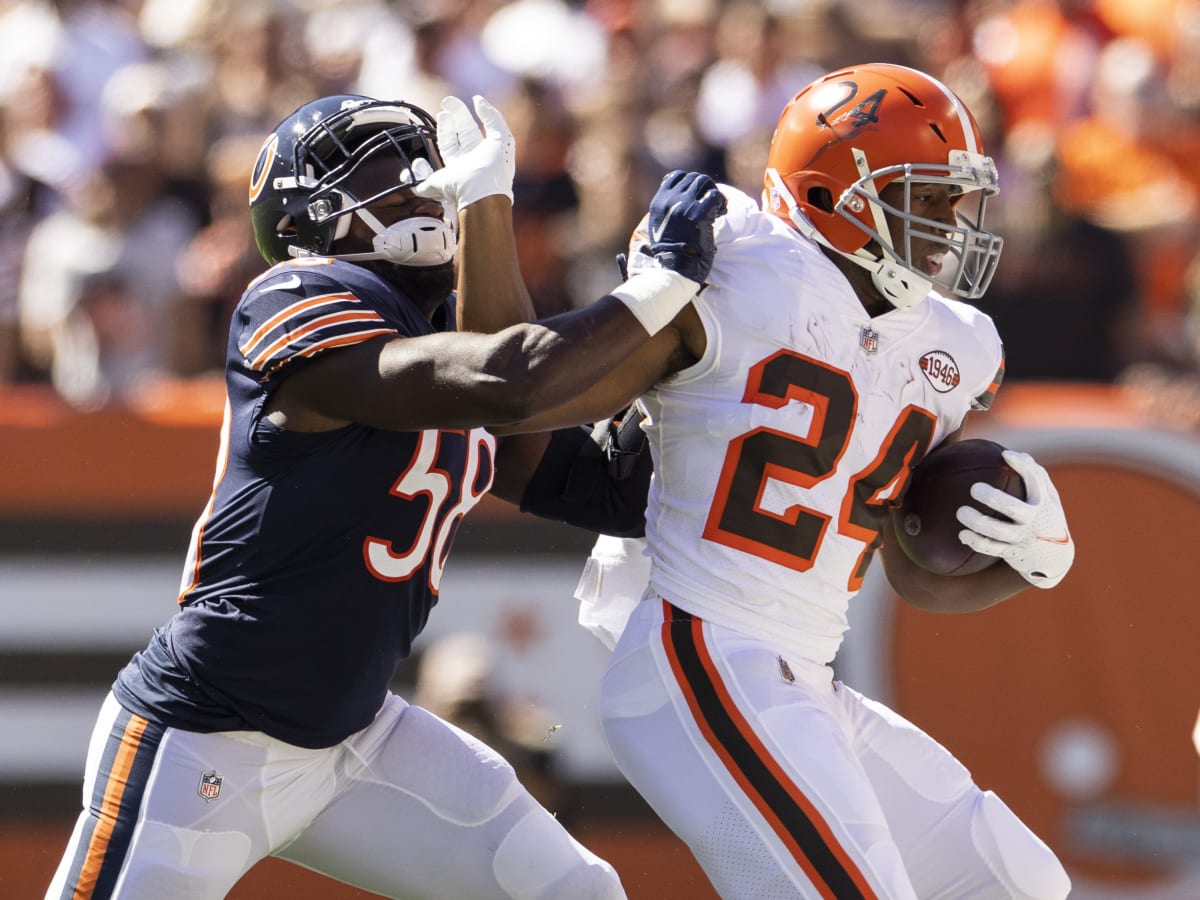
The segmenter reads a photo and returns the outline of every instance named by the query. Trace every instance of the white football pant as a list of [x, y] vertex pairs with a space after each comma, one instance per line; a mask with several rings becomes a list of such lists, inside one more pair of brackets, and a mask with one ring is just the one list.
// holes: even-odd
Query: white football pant
[[722, 898], [862, 898], [970, 900], [974, 898], [1058, 899], [1069, 893], [1069, 877], [1049, 848], [992, 793], [978, 789], [964, 766], [936, 741], [886, 707], [833, 680], [830, 667], [784, 656], [764, 642], [697, 619], [651, 596], [637, 605], [618, 643], [602, 681], [599, 709], [608, 743], [622, 772], [672, 830], [687, 844]]
[[278, 856], [347, 883], [388, 897], [620, 899], [626, 897], [613, 868], [580, 845], [519, 783], [511, 766], [487, 745], [422, 709], [391, 695], [371, 725], [333, 748], [316, 750], [295, 747], [256, 732], [196, 733], [157, 726], [121, 708], [110, 694], [102, 708], [89, 749], [81, 814], [46, 898], [136, 900], [218, 900], [257, 862], [267, 856]]

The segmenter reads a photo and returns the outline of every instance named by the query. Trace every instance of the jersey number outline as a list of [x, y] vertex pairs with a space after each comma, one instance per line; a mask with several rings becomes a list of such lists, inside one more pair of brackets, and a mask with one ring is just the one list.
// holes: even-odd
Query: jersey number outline
[[[466, 458], [459, 496], [451, 501], [451, 475], [436, 465], [443, 432], [436, 429], [426, 429], [419, 433], [417, 445], [409, 465], [389, 489], [391, 494], [409, 502], [424, 493], [428, 500], [426, 513], [410, 546], [401, 552], [396, 551], [391, 541], [369, 535], [363, 543], [364, 562], [372, 576], [383, 581], [394, 582], [407, 580], [429, 559], [429, 585], [434, 594], [438, 592], [451, 542], [459, 522], [482, 498], [491, 486], [496, 439], [484, 429], [478, 428], [466, 432]], [[487, 453], [488, 479], [481, 489], [476, 490], [482, 455]]]
[[[778, 513], [765, 508], [762, 501], [769, 479], [808, 490], [834, 475], [850, 442], [858, 411], [858, 393], [848, 372], [785, 348], [753, 365], [749, 372], [742, 402], [778, 409], [795, 400], [812, 406], [813, 413], [807, 436], [762, 427], [743, 433], [730, 441], [702, 535], [706, 539], [801, 572], [813, 568], [833, 516], [797, 503]], [[924, 457], [934, 433], [937, 418], [927, 410], [911, 404], [901, 410], [871, 463], [851, 477], [839, 508], [835, 531], [865, 544], [846, 585], [848, 590], [858, 591], [873, 555], [882, 542], [881, 530], [889, 505], [902, 494], [916, 461]]]

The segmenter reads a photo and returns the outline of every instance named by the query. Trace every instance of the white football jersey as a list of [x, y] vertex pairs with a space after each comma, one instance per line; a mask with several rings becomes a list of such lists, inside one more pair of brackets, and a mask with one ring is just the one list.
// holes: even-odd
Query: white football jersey
[[655, 469], [647, 513], [647, 536], [652, 559], [650, 590], [696, 616], [763, 638], [819, 664], [833, 660], [847, 626], [847, 608], [876, 549], [887, 501], [895, 497], [913, 465], [959, 426], [970, 409], [989, 406], [1003, 369], [1002, 343], [991, 319], [974, 307], [933, 294], [912, 307], [869, 318], [846, 279], [816, 245], [737, 190], [722, 185], [730, 210], [716, 224], [717, 253], [709, 284], [695, 302], [707, 333], [707, 351], [695, 365], [663, 381], [642, 398]]

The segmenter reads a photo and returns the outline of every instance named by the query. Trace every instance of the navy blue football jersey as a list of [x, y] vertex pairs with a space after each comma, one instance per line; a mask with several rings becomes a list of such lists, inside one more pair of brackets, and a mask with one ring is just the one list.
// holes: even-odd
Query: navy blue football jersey
[[326, 258], [283, 262], [249, 285], [233, 315], [226, 366], [228, 396], [212, 498], [194, 528], [176, 613], [119, 675], [113, 691], [124, 706], [150, 719], [189, 730], [256, 730], [299, 746], [331, 746], [370, 723], [383, 702], [393, 672], [428, 619], [458, 522], [491, 486], [495, 439], [483, 429], [398, 432], [352, 424], [330, 432], [298, 433], [278, 428], [262, 415], [266, 399], [281, 381], [320, 354], [384, 335], [416, 336], [454, 328], [451, 298], [429, 322], [410, 300], [364, 268]]

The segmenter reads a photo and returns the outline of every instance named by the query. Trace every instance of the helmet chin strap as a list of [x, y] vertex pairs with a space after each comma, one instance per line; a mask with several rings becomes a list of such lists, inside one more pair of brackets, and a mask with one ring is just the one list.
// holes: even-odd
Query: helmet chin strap
[[[364, 208], [354, 212], [375, 234], [372, 241], [373, 251], [340, 254], [334, 253], [320, 254], [293, 246], [287, 248], [293, 257], [321, 256], [352, 262], [381, 260], [412, 267], [433, 267], [453, 261], [457, 250], [456, 229], [445, 220], [426, 216], [414, 216], [385, 227], [379, 219]], [[350, 218], [344, 215], [338, 222], [334, 238], [335, 243], [349, 231]]]
[[917, 275], [909, 269], [885, 257], [873, 257], [863, 249], [853, 254], [837, 251], [844, 257], [870, 272], [873, 284], [886, 300], [898, 309], [906, 309], [921, 301], [932, 290], [932, 282]]
[[373, 252], [335, 254], [336, 258], [352, 262], [376, 260], [386, 260], [398, 265], [425, 267], [441, 265], [454, 260], [457, 248], [457, 238], [454, 228], [445, 220], [426, 216], [414, 216], [385, 227], [373, 213], [363, 207], [354, 213], [374, 231]]
[[[802, 213], [790, 191], [774, 168], [767, 168], [766, 173], [772, 184], [772, 193], [777, 195], [788, 210], [788, 217], [800, 233], [814, 240], [870, 273], [874, 286], [886, 300], [898, 309], [907, 309], [922, 300], [932, 289], [932, 282], [886, 256], [876, 256], [862, 248], [850, 254], [833, 246]], [[880, 240], [890, 240], [882, 209], [874, 201], [869, 201]]]

